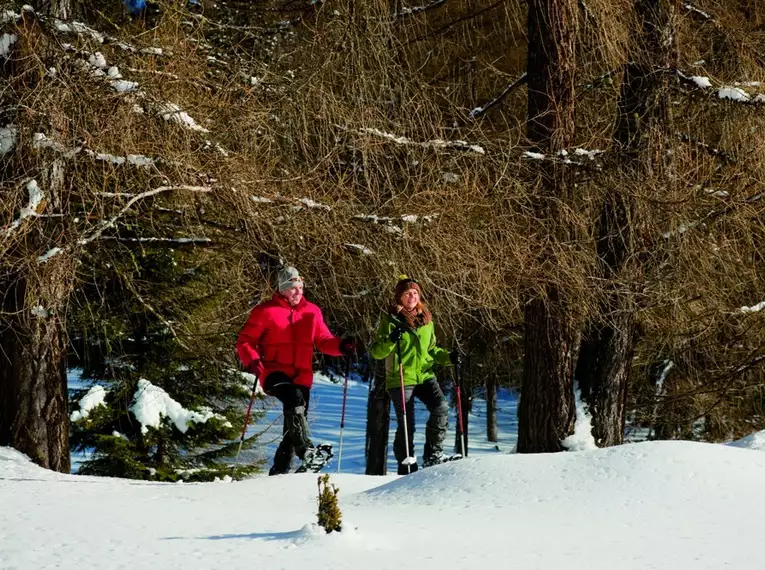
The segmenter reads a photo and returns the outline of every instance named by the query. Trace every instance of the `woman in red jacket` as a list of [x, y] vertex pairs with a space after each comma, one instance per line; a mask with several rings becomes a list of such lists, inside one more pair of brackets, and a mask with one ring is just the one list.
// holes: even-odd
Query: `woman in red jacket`
[[238, 338], [236, 345], [238, 356], [247, 371], [257, 376], [265, 392], [281, 401], [284, 408], [284, 437], [276, 452], [270, 475], [288, 473], [294, 452], [302, 462], [301, 470], [317, 470], [332, 456], [329, 449], [316, 449], [311, 441], [306, 417], [313, 377], [313, 354], [314, 348], [327, 355], [336, 356], [351, 355], [356, 349], [356, 341], [350, 338], [341, 339], [333, 335], [325, 324], [321, 310], [303, 297], [303, 279], [294, 267], [285, 267], [279, 271], [277, 291], [272, 298], [254, 307]]

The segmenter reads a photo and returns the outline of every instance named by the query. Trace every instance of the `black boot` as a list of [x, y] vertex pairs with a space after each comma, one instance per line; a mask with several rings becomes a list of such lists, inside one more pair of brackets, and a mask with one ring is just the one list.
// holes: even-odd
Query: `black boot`
[[407, 475], [416, 472], [418, 469], [418, 463], [413, 463], [408, 465], [404, 464], [398, 464], [398, 475]]
[[309, 428], [305, 413], [305, 408], [303, 405], [284, 410], [285, 420], [285, 428], [295, 449], [297, 456], [302, 460], [307, 449], [314, 447], [309, 436]]

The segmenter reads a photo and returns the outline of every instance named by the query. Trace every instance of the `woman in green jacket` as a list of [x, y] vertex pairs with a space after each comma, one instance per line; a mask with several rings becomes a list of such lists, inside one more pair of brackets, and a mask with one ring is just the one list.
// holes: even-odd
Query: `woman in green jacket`
[[[407, 457], [414, 457], [413, 444], [414, 420], [414, 396], [421, 400], [429, 411], [430, 415], [426, 425], [426, 439], [422, 466], [427, 467], [444, 461], [443, 443], [448, 425], [448, 404], [432, 370], [435, 365], [449, 365], [449, 352], [437, 346], [431, 313], [422, 302], [422, 291], [415, 279], [403, 278], [397, 283], [395, 290], [395, 303], [381, 319], [375, 340], [370, 349], [371, 357], [380, 360], [385, 359], [386, 385], [394, 405], [398, 427], [394, 439], [394, 452], [398, 465], [398, 474], [407, 474], [417, 470], [417, 463], [404, 462]], [[401, 381], [399, 366], [400, 362], [403, 366], [404, 397], [406, 402], [406, 420], [408, 441], [405, 446]]]

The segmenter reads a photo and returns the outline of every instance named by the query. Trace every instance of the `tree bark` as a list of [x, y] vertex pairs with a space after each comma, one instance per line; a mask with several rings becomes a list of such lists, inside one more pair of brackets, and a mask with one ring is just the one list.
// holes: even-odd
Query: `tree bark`
[[[545, 281], [524, 306], [524, 368], [519, 413], [518, 453], [562, 451], [561, 441], [571, 432], [575, 416], [572, 385], [574, 366], [580, 335], [575, 316], [560, 283], [553, 279]], [[528, 139], [543, 154], [553, 155], [571, 145], [574, 133], [576, 46], [578, 30], [578, 5], [576, 0], [530, 0], [528, 14]], [[560, 207], [570, 202], [572, 189], [570, 173], [563, 170], [563, 165], [546, 160], [540, 161], [537, 172], [539, 193], [536, 214], [554, 247], [572, 240], [571, 231]], [[540, 265], [556, 266], [549, 247], [542, 247]]]
[[26, 279], [17, 275], [11, 279], [5, 278], [0, 289], [5, 291], [2, 304], [3, 316], [0, 326], [0, 446], [11, 446], [25, 454], [42, 467], [67, 473], [71, 470], [68, 443], [68, 430], [65, 331], [56, 313], [48, 317], [30, 315]]
[[[461, 416], [461, 424], [458, 423], [455, 427], [455, 437], [454, 452], [462, 454], [467, 457], [469, 453], [469, 427], [468, 423], [469, 413], [472, 408], [472, 390], [469, 385], [464, 379], [464, 375], [461, 364], [457, 369], [455, 376], [455, 392], [454, 399], [456, 408], [457, 404], [456, 389], [459, 385], [461, 408], [457, 411]], [[456, 416], [455, 421], [460, 422], [460, 417]], [[462, 428], [462, 432], [460, 432], [460, 424]], [[463, 441], [464, 443], [464, 454], [463, 451]]]
[[[635, 228], [639, 222], [634, 198], [626, 184], [617, 184], [609, 189], [603, 204], [599, 221], [597, 249], [599, 261], [599, 276], [607, 285], [599, 322], [589, 323], [584, 335], [576, 371], [576, 377], [593, 418], [593, 434], [599, 446], [619, 445], [623, 442], [625, 418], [625, 404], [635, 340], [635, 316], [634, 291], [640, 272], [635, 255], [636, 251]], [[646, 180], [663, 175], [667, 155], [666, 144], [671, 137], [671, 107], [669, 86], [677, 60], [674, 18], [676, 11], [676, 0], [638, 0], [634, 6], [642, 29], [635, 40], [633, 57], [625, 67], [623, 81], [617, 108], [618, 118], [614, 137], [622, 172], [627, 180]]]
[[63, 20], [70, 19], [73, 14], [73, 8], [74, 4], [73, 0], [38, 0], [33, 7], [40, 13]]
[[495, 375], [492, 373], [487, 376], [485, 386], [486, 416], [486, 425], [487, 441], [496, 443], [498, 440], [497, 417], [497, 383]]
[[[65, 312], [65, 304], [73, 286], [73, 263], [64, 256], [39, 265], [32, 259], [13, 268], [5, 267], [0, 275], [0, 290], [2, 294], [0, 320], [0, 445], [11, 446], [25, 454], [42, 467], [66, 473], [70, 471], [66, 366], [67, 350], [67, 335], [62, 319]], [[48, 201], [42, 205], [60, 214], [64, 201], [64, 163], [59, 157], [43, 160], [37, 179]], [[48, 0], [36, 3], [38, 13], [61, 19], [71, 18], [73, 0]], [[52, 242], [34, 228], [25, 240], [27, 245], [42, 252], [49, 250]], [[58, 134], [65, 132], [66, 124], [63, 113], [53, 114], [50, 118], [52, 130]], [[65, 233], [65, 226], [56, 224], [50, 233], [58, 237]], [[17, 70], [11, 66], [6, 72], [12, 74]]]
[[374, 385], [369, 393], [367, 412], [366, 447], [365, 451], [366, 459], [365, 475], [387, 475], [387, 462], [390, 420], [390, 398], [385, 387], [385, 375], [381, 361], [376, 361], [374, 380]]

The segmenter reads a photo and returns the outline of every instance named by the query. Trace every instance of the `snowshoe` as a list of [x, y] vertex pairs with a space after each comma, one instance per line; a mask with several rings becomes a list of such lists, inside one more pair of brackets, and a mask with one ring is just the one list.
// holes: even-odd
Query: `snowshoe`
[[314, 472], [319, 472], [333, 457], [333, 452], [331, 444], [321, 444], [316, 447], [311, 447], [306, 450], [302, 464], [296, 469], [295, 473]]
[[463, 458], [462, 454], [457, 453], [452, 455], [439, 454], [431, 457], [426, 458], [423, 462], [423, 467], [427, 468], [436, 465], [444, 463], [458, 460]]

